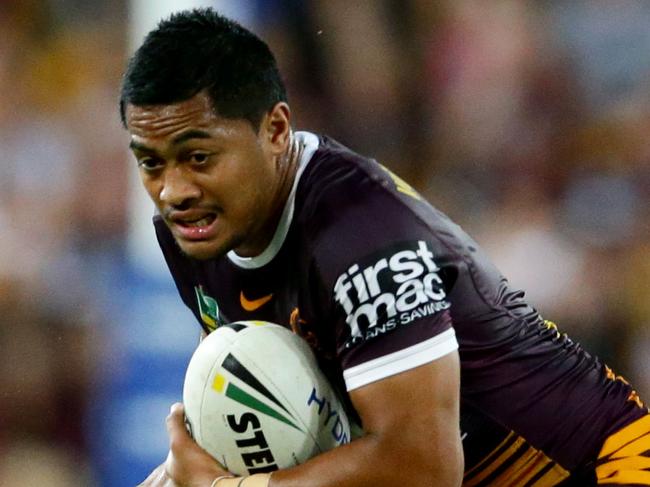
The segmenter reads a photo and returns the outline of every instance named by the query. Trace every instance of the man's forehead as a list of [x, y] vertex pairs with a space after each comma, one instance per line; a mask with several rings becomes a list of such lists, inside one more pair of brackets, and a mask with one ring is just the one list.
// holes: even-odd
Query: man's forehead
[[125, 109], [127, 128], [131, 135], [131, 148], [138, 149], [144, 147], [157, 148], [161, 150], [170, 145], [179, 145], [185, 141], [199, 138], [217, 141], [224, 141], [239, 137], [243, 134], [256, 133], [246, 119], [232, 119], [221, 117], [215, 113], [209, 96], [200, 94], [192, 98], [184, 101], [165, 105], [138, 105], [128, 104]]
[[129, 126], [155, 123], [159, 124], [172, 123], [177, 120], [195, 119], [196, 120], [212, 120], [218, 118], [214, 111], [210, 99], [206, 95], [200, 94], [187, 100], [166, 104], [153, 104], [141, 105], [127, 104], [125, 112], [128, 127]]
[[184, 131], [201, 129], [205, 130], [212, 129], [219, 124], [219, 117], [215, 114], [208, 96], [197, 95], [191, 99], [169, 104], [147, 105], [140, 105], [128, 104], [125, 111], [126, 116], [127, 128], [131, 134], [133, 140], [142, 139], [157, 139], [175, 135]]

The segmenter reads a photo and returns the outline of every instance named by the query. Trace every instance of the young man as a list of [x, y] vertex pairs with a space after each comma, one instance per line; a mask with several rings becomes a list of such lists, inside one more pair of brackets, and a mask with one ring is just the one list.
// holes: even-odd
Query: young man
[[523, 293], [512, 289], [471, 238], [423, 199], [406, 183], [374, 161], [358, 155], [325, 136], [292, 131], [285, 91], [269, 48], [249, 31], [207, 9], [175, 14], [149, 34], [128, 65], [119, 105], [145, 187], [158, 209], [154, 222], [161, 247], [181, 296], [207, 333], [229, 321], [259, 319], [286, 325], [307, 339], [333, 382], [342, 386], [363, 426], [364, 436], [295, 467], [266, 474], [233, 478], [186, 435], [181, 405], [175, 405], [168, 419], [170, 455], [143, 484], [149, 486], [417, 486], [640, 485], [650, 485], [650, 415], [630, 386], [545, 320], [523, 300]]

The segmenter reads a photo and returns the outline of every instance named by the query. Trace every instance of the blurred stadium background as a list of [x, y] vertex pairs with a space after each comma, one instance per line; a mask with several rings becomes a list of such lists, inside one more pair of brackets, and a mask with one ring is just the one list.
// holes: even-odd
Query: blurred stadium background
[[184, 368], [198, 337], [198, 328], [182, 306], [160, 260], [148, 226], [151, 208], [134, 184], [135, 165], [126, 152], [128, 138], [118, 122], [117, 101], [120, 77], [131, 48], [162, 14], [185, 5], [213, 5], [234, 16], [269, 41], [285, 74], [297, 127], [329, 133], [360, 152], [374, 156], [409, 181], [477, 238], [512, 281], [528, 290], [529, 298], [545, 315], [630, 380], [648, 401], [650, 394], [650, 1], [553, 0], [243, 0], [203, 1], [111, 0], [3, 0], [0, 4], [0, 414], [0, 486], [122, 486], [138, 484], [166, 454], [164, 419], [170, 404], [180, 398]]

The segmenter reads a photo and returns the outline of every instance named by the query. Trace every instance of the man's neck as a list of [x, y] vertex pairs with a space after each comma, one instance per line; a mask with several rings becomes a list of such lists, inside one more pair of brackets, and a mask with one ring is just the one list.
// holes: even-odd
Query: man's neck
[[301, 157], [304, 150], [304, 145], [300, 139], [291, 131], [289, 141], [286, 152], [277, 163], [279, 183], [276, 189], [272, 204], [272, 209], [269, 220], [270, 228], [267, 229], [271, 236], [274, 234], [296, 179]]
[[276, 161], [277, 181], [270, 202], [268, 215], [261, 230], [258, 234], [265, 236], [264, 241], [261, 241], [254, 245], [255, 251], [247, 251], [241, 252], [242, 249], [237, 249], [237, 254], [243, 257], [258, 255], [264, 251], [271, 242], [280, 223], [284, 209], [290, 196], [300, 165], [301, 157], [304, 151], [304, 143], [292, 131], [289, 137], [289, 141], [285, 153]]

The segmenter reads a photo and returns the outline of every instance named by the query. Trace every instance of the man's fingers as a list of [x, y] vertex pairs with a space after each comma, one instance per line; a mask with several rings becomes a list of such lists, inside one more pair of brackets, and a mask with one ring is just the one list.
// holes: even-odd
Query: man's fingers
[[176, 403], [171, 406], [170, 414], [166, 417], [166, 424], [170, 441], [170, 451], [175, 452], [189, 442], [193, 442], [185, 426], [184, 409], [182, 403]]
[[[138, 487], [177, 487], [181, 485], [209, 485], [212, 480], [220, 475], [228, 474], [216, 462], [195, 443], [187, 431], [185, 424], [184, 409], [182, 403], [176, 403], [171, 406], [170, 412], [166, 419], [166, 423], [170, 444], [170, 449], [166, 461], [152, 472], [151, 475]], [[200, 479], [201, 482], [194, 480], [189, 479]]]
[[178, 402], [171, 405], [169, 416], [168, 414], [167, 418], [168, 426], [170, 420], [174, 420], [183, 422], [184, 414], [184, 408], [182, 403]]

